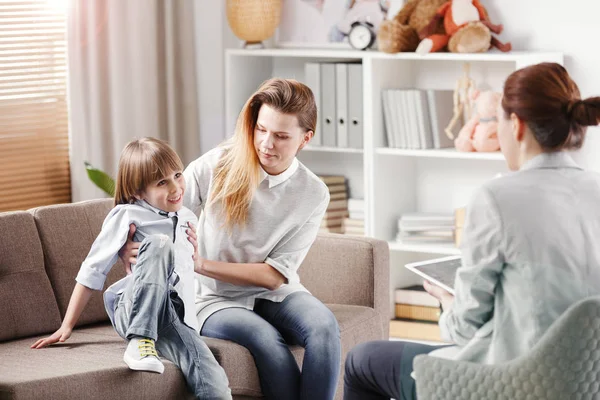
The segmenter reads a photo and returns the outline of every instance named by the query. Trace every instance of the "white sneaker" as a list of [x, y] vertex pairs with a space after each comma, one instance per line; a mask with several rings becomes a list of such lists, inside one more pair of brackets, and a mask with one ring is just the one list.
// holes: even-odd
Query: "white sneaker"
[[123, 359], [130, 369], [134, 370], [156, 372], [162, 374], [164, 370], [164, 366], [159, 359], [155, 348], [155, 344], [154, 340], [145, 338], [135, 338], [129, 341], [126, 351], [125, 351]]

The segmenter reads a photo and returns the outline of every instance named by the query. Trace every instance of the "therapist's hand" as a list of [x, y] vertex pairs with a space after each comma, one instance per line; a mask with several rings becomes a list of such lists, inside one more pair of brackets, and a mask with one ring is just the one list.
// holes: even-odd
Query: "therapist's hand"
[[454, 300], [454, 296], [450, 293], [444, 289], [425, 280], [423, 285], [426, 291], [440, 301], [443, 310], [446, 311], [450, 309], [452, 305]]

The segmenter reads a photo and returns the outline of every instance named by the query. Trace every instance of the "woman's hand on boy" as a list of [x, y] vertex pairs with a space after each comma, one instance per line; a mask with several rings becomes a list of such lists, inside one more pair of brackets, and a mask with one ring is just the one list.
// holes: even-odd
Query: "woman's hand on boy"
[[123, 263], [125, 267], [126, 272], [128, 275], [132, 273], [131, 268], [131, 264], [136, 264], [137, 260], [138, 251], [141, 244], [140, 242], [134, 242], [133, 239], [136, 230], [136, 226], [134, 224], [130, 224], [130, 227], [128, 236], [127, 241], [120, 250], [118, 254]]
[[50, 336], [42, 339], [37, 340], [31, 347], [33, 349], [40, 349], [49, 345], [53, 344], [57, 342], [65, 342], [71, 335], [72, 329], [65, 327], [60, 327], [57, 331]]
[[188, 221], [188, 227], [190, 227], [186, 230], [187, 236], [188, 234], [188, 239], [193, 246], [194, 250], [192, 257], [194, 261], [194, 269], [196, 273], [202, 273], [203, 268], [204, 264], [204, 259], [199, 256], [196, 229], [195, 225]]

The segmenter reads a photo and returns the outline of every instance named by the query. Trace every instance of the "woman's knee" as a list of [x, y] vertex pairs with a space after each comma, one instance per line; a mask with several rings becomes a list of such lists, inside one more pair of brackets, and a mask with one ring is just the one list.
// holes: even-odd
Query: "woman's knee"
[[311, 317], [311, 321], [307, 329], [307, 335], [306, 342], [321, 342], [329, 345], [340, 341], [340, 331], [338, 322], [333, 313], [329, 309], [325, 308], [325, 310], [313, 319]]

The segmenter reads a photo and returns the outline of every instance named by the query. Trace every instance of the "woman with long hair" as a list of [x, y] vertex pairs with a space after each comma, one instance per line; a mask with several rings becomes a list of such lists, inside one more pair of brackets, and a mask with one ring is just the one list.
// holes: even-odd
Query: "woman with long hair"
[[[191, 163], [184, 172], [187, 185], [183, 204], [200, 216], [197, 234], [190, 233], [190, 238], [199, 251], [201, 266], [197, 281], [196, 309], [200, 335], [233, 341], [247, 348], [255, 359], [263, 395], [268, 399], [332, 399], [335, 393], [341, 362], [340, 331], [333, 313], [303, 287], [299, 280], [298, 269], [315, 239], [329, 203], [329, 193], [325, 184], [296, 158], [296, 154], [308, 144], [315, 133], [317, 110], [313, 94], [307, 86], [294, 80], [272, 79], [267, 81], [248, 99], [239, 116], [233, 137]], [[306, 348], [301, 372], [289, 348], [290, 343]], [[130, 243], [123, 253], [126, 261], [134, 252]]]

